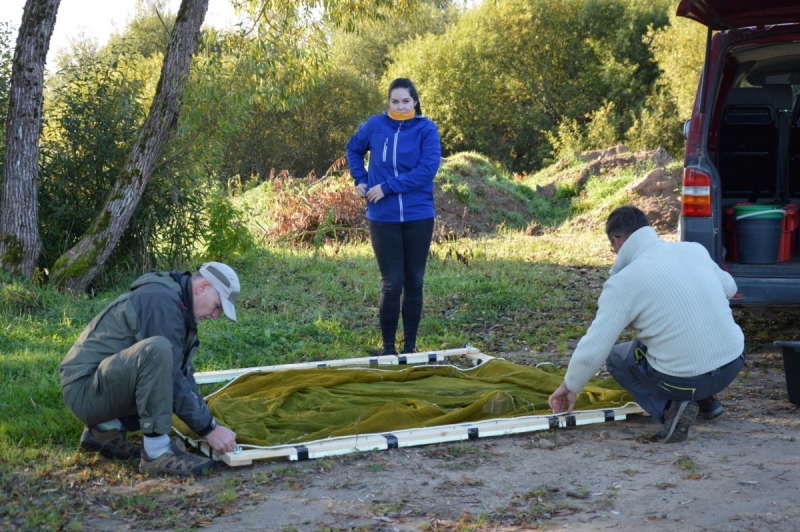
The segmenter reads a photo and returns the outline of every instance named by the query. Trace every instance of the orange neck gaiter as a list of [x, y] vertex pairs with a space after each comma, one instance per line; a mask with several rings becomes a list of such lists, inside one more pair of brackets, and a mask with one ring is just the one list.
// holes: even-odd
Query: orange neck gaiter
[[416, 116], [416, 112], [412, 111], [408, 113], [396, 113], [390, 110], [389, 109], [388, 116], [393, 119], [400, 121], [408, 120]]

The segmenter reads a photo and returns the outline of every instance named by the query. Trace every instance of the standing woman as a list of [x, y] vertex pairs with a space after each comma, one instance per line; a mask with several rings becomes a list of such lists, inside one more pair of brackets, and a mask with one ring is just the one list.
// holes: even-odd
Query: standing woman
[[[388, 90], [388, 111], [370, 117], [349, 141], [346, 150], [348, 163], [358, 194], [366, 199], [371, 242], [381, 272], [382, 282], [379, 313], [383, 345], [379, 355], [397, 355], [395, 340], [400, 313], [403, 319], [404, 344], [402, 354], [416, 351], [416, 339], [423, 306], [423, 281], [434, 225], [433, 181], [440, 165], [441, 155], [440, 139], [436, 125], [422, 114], [417, 91], [410, 79], [398, 78], [391, 83]], [[370, 152], [369, 169], [365, 169], [365, 155]]]

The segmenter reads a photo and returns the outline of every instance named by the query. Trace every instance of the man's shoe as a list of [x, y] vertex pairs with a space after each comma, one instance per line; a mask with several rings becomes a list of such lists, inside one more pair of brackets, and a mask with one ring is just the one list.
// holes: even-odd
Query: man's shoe
[[86, 451], [98, 452], [104, 456], [124, 460], [139, 457], [142, 450], [140, 446], [130, 443], [126, 437], [127, 429], [117, 429], [103, 430], [94, 425], [89, 425], [85, 427], [80, 440], [80, 448]]
[[664, 415], [665, 420], [663, 429], [658, 433], [657, 438], [665, 443], [675, 443], [687, 441], [689, 430], [697, 415], [698, 411], [698, 405], [692, 401], [674, 401], [673, 399], [665, 410]]
[[179, 476], [188, 476], [194, 474], [201, 474], [213, 468], [215, 462], [210, 458], [192, 454], [187, 451], [181, 442], [173, 439], [170, 444], [170, 447], [168, 451], [156, 458], [151, 458], [147, 455], [146, 451], [142, 451], [140, 461], [140, 472], [145, 473], [174, 475]]
[[721, 403], [716, 397], [713, 395], [705, 399], [698, 401], [699, 412], [699, 416], [707, 420], [712, 420], [724, 414], [725, 410]]

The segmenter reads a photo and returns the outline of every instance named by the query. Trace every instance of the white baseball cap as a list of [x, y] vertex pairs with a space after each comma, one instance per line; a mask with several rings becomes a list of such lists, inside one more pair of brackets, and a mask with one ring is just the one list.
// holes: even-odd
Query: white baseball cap
[[218, 262], [206, 262], [199, 268], [199, 272], [205, 279], [209, 281], [214, 289], [219, 292], [224, 313], [231, 321], [237, 321], [234, 304], [240, 293], [240, 283], [237, 275], [234, 270], [225, 264]]

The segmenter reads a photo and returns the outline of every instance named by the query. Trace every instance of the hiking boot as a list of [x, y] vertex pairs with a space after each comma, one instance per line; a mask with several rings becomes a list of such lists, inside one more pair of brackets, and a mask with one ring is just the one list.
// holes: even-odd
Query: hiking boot
[[201, 474], [213, 468], [215, 462], [212, 459], [187, 452], [182, 442], [174, 439], [170, 442], [170, 447], [168, 451], [156, 458], [150, 458], [143, 449], [140, 460], [140, 472], [144, 473], [176, 475], [177, 476], [188, 476], [194, 474]]
[[109, 458], [114, 458], [124, 460], [139, 457], [142, 450], [140, 446], [130, 443], [126, 437], [127, 429], [117, 429], [103, 430], [94, 425], [89, 425], [85, 427], [80, 440], [80, 448], [86, 451], [97, 452]]
[[705, 399], [698, 401], [699, 412], [699, 416], [707, 420], [712, 420], [722, 415], [726, 411], [716, 396], [713, 395]]
[[658, 433], [657, 438], [665, 443], [675, 443], [687, 441], [689, 430], [698, 413], [698, 405], [691, 401], [677, 401], [673, 400], [665, 410], [664, 415], [665, 419], [663, 429]]

